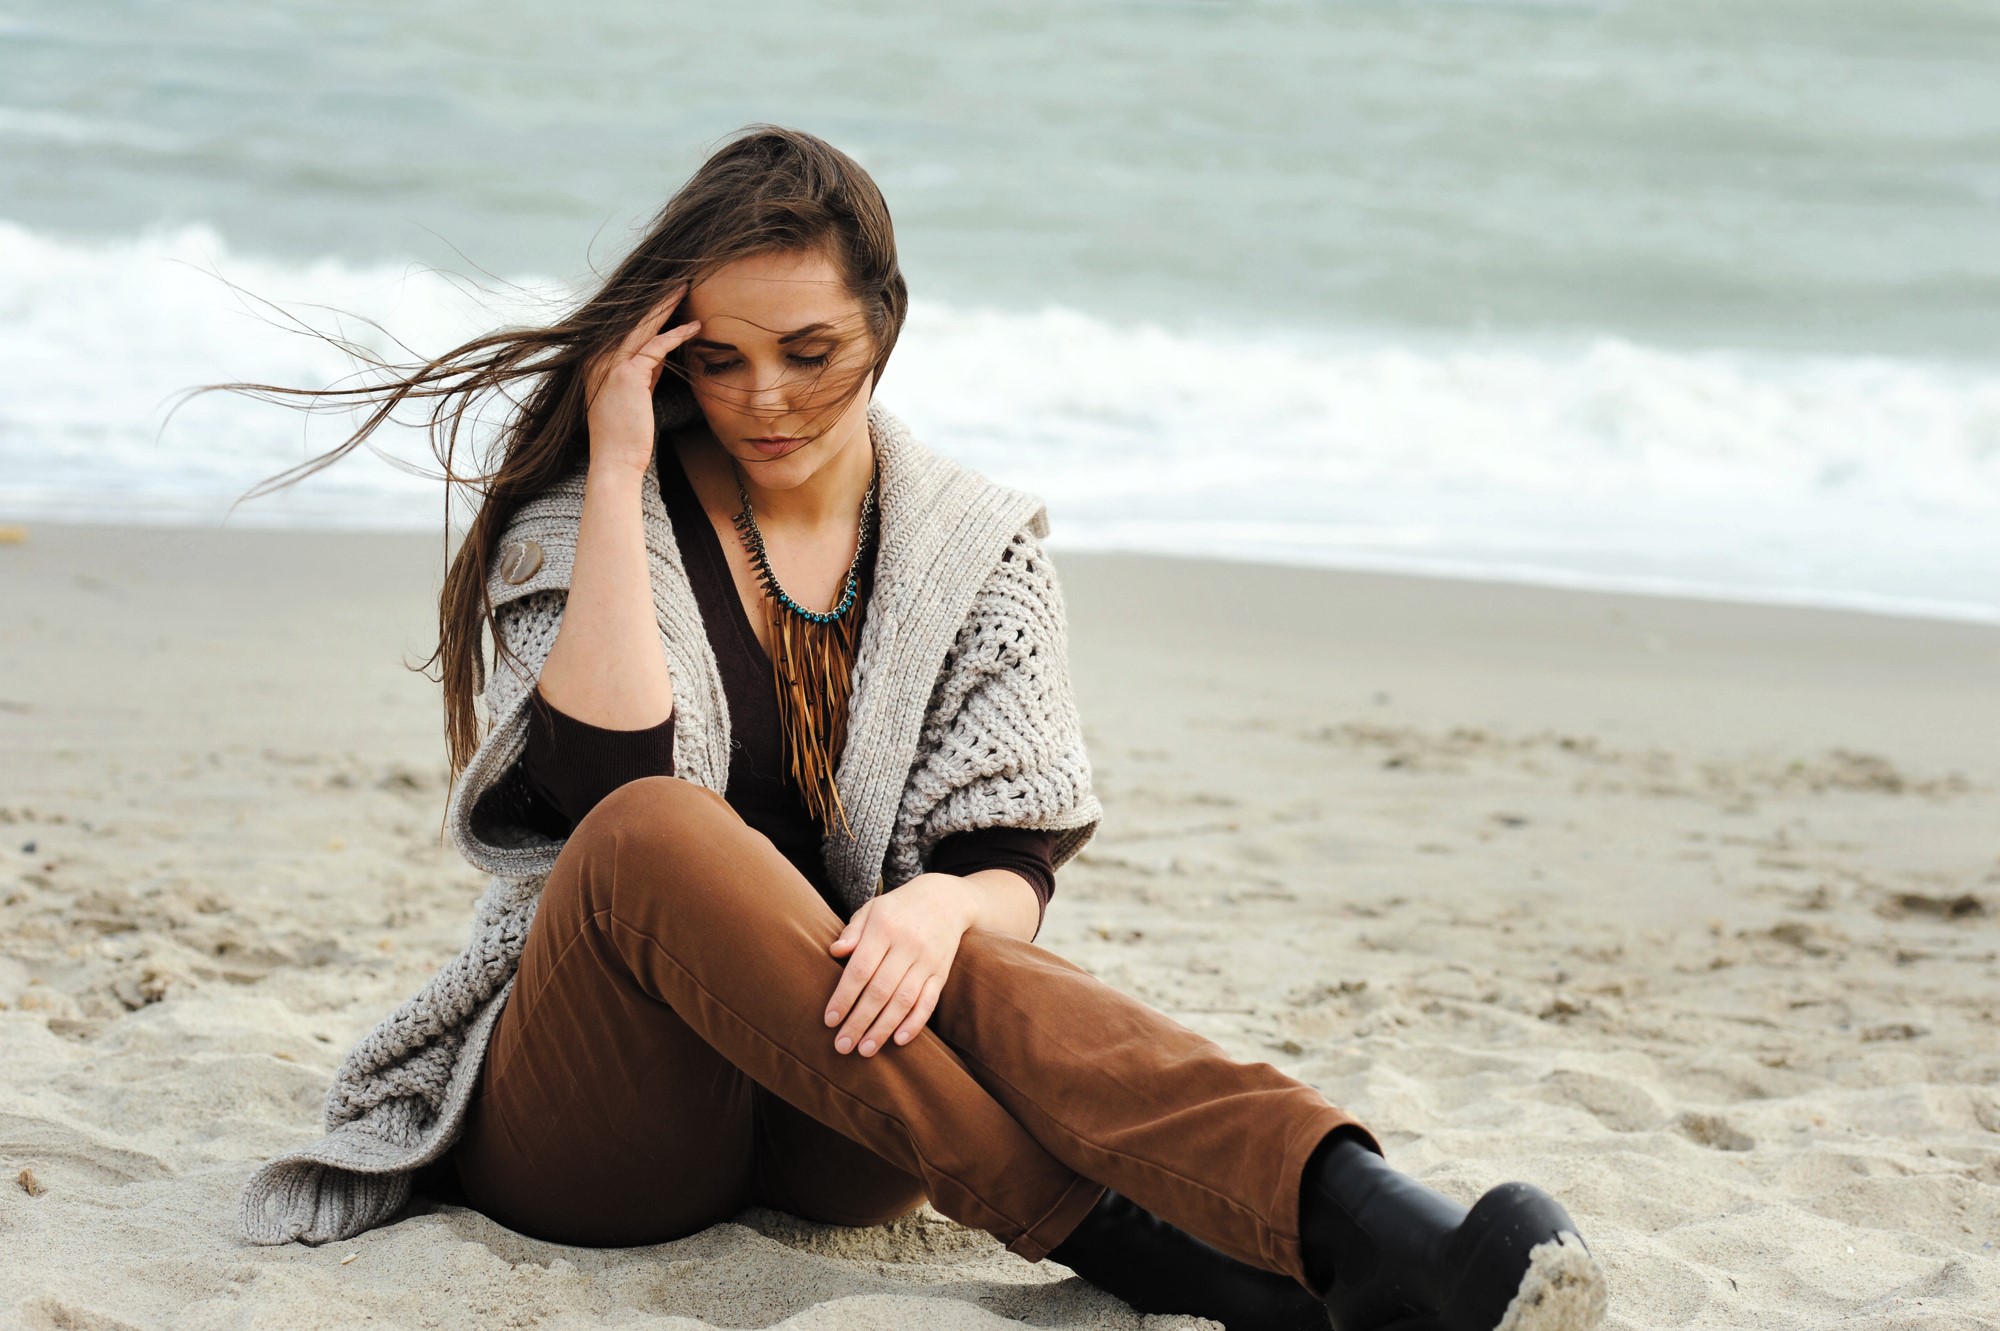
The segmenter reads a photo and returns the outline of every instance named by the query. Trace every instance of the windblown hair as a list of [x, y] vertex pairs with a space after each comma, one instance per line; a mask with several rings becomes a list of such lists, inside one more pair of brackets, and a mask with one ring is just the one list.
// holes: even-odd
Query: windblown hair
[[[907, 308], [907, 288], [898, 264], [891, 219], [880, 190], [859, 163], [812, 134], [763, 123], [741, 129], [712, 154], [655, 217], [644, 236], [599, 286], [569, 313], [546, 327], [504, 329], [475, 338], [420, 364], [394, 366], [348, 340], [315, 332], [365, 364], [368, 383], [310, 390], [250, 383], [212, 384], [196, 391], [231, 391], [312, 411], [363, 411], [361, 423], [340, 445], [260, 483], [246, 499], [294, 484], [348, 454], [408, 403], [429, 401], [428, 434], [448, 486], [463, 486], [480, 499], [470, 528], [451, 559], [440, 598], [438, 646], [420, 666], [442, 683], [448, 753], [454, 782], [481, 740], [476, 704], [487, 677], [482, 636], [492, 631], [496, 654], [502, 650], [487, 586], [499, 536], [519, 507], [588, 461], [588, 368], [619, 345], [672, 286], [697, 283], [734, 260], [770, 253], [818, 252], [827, 256], [860, 306], [873, 349], [872, 362], [851, 383], [834, 386], [844, 401], [865, 382], [871, 393], [897, 341]], [[692, 419], [696, 410], [685, 364], [677, 353], [668, 358], [654, 395], [656, 419]], [[498, 399], [506, 409], [479, 471], [461, 475], [454, 462], [482, 404]]]

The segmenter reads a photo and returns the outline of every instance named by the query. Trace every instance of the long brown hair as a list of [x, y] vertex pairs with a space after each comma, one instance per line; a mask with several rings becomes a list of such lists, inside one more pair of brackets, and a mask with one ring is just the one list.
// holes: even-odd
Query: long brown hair
[[[245, 383], [209, 385], [195, 392], [232, 391], [313, 411], [363, 410], [360, 426], [337, 447], [258, 484], [244, 498], [271, 493], [336, 462], [363, 442], [407, 403], [430, 400], [427, 429], [447, 487], [446, 524], [450, 526], [449, 487], [461, 484], [481, 499], [470, 527], [451, 560], [439, 600], [439, 644], [420, 666], [443, 685], [444, 725], [453, 781], [469, 761], [481, 737], [475, 704], [487, 677], [481, 636], [492, 630], [497, 658], [501, 650], [487, 585], [498, 538], [519, 507], [588, 461], [586, 367], [617, 346], [671, 286], [696, 283], [733, 260], [774, 252], [824, 252], [862, 308], [875, 353], [864, 379], [872, 392], [895, 344], [908, 307], [906, 285], [898, 264], [890, 215], [879, 189], [859, 163], [812, 134], [768, 124], [753, 124], [733, 134], [664, 205], [635, 247], [579, 306], [544, 328], [507, 328], [475, 338], [419, 365], [393, 365], [348, 340], [311, 330], [362, 362], [373, 380], [365, 385], [312, 389]], [[482, 404], [498, 399], [506, 407], [483, 470], [462, 476], [454, 465], [463, 432]], [[670, 357], [655, 394], [656, 417], [691, 420], [697, 411], [680, 358]]]

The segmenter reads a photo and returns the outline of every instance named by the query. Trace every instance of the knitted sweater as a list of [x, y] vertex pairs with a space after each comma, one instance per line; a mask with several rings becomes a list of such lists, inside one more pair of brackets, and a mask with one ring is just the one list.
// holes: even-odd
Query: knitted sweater
[[[879, 470], [880, 540], [873, 591], [856, 658], [848, 735], [835, 778], [855, 836], [830, 835], [822, 846], [828, 873], [849, 912], [883, 890], [917, 876], [943, 837], [987, 826], [1037, 827], [1057, 832], [1053, 863], [1067, 862], [1094, 832], [1101, 818], [1070, 687], [1061, 589], [1039, 542], [1049, 530], [1042, 504], [932, 453], [880, 404], [870, 404], [867, 420]], [[493, 1025], [509, 993], [542, 886], [563, 844], [525, 826], [521, 760], [533, 687], [558, 631], [581, 511], [584, 475], [579, 470], [524, 505], [506, 527], [489, 589], [501, 639], [517, 660], [500, 655], [483, 692], [490, 726], [451, 797], [446, 819], [461, 854], [492, 877], [476, 908], [468, 946], [356, 1045], [334, 1075], [320, 1141], [264, 1164], [245, 1186], [238, 1216], [243, 1237], [258, 1244], [338, 1241], [393, 1219], [409, 1199], [412, 1172], [442, 1155], [457, 1138]], [[720, 677], [654, 475], [641, 492], [655, 610], [675, 689], [675, 773], [724, 793], [730, 723]]]

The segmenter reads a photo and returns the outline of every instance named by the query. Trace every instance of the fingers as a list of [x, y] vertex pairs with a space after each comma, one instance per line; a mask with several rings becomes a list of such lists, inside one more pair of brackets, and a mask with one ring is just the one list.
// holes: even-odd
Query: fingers
[[[888, 949], [879, 935], [871, 937], [865, 929], [857, 927], [861, 917], [858, 913], [848, 927], [856, 941], [850, 945], [854, 948], [845, 965], [842, 977], [832, 994], [825, 1015], [825, 1025], [835, 1026], [848, 1016], [861, 994], [865, 985], [874, 975]], [[841, 941], [837, 939], [834, 947], [839, 948]]]
[[659, 301], [652, 306], [642, 320], [630, 330], [621, 343], [619, 352], [628, 359], [660, 333], [665, 322], [687, 292], [688, 284], [682, 281], [669, 288]]
[[701, 330], [699, 320], [691, 320], [685, 323], [667, 329], [650, 338], [632, 354], [632, 359], [651, 361], [656, 374], [667, 354]]
[[[865, 982], [860, 986], [847, 1016], [835, 1038], [835, 1049], [841, 1053], [850, 1052], [861, 1043], [875, 1018], [896, 999], [900, 986], [911, 966], [907, 958], [892, 950], [872, 966]], [[864, 951], [857, 951], [856, 957], [865, 961]]]
[[691, 322], [676, 329], [662, 331], [662, 326], [687, 293], [688, 283], [673, 284], [648, 310], [644, 317], [627, 332], [615, 349], [597, 359], [588, 369], [586, 383], [589, 396], [594, 400], [606, 377], [617, 367], [630, 361], [664, 337], [672, 339], [659, 347], [651, 358], [650, 370], [655, 382], [666, 354], [675, 346], [698, 330], [698, 323]]
[[872, 1056], [893, 1042], [908, 1045], [930, 1019], [940, 996], [955, 950], [922, 929], [911, 932], [908, 922], [870, 909], [878, 903], [874, 899], [859, 908], [828, 948], [833, 955], [850, 954], [823, 1018], [827, 1026], [840, 1026], [835, 1038], [836, 1052]]
[[925, 980], [918, 1000], [893, 1037], [897, 1045], [907, 1045], [927, 1023], [934, 1010], [946, 978], [943, 974], [934, 973]]
[[674, 349], [700, 331], [700, 321], [689, 322], [669, 329], [650, 340], [634, 355], [633, 360], [647, 368], [647, 387], [649, 392], [657, 386], [664, 369], [665, 359]]
[[924, 973], [924, 968], [913, 964], [905, 972], [890, 998], [860, 1038], [859, 1051], [863, 1056], [870, 1056], [886, 1045], [891, 1035], [922, 998], [931, 977]]
[[854, 1007], [834, 1037], [834, 1049], [846, 1053], [858, 1046], [881, 1010], [896, 999], [896, 990], [910, 969], [908, 959], [891, 950], [873, 967], [867, 981], [854, 996]]

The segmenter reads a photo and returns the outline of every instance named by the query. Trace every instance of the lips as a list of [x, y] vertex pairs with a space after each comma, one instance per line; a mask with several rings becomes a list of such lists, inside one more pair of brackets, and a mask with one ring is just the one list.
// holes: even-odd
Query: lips
[[781, 456], [802, 446], [811, 441], [803, 436], [749, 438], [745, 441], [760, 453], [767, 457]]

